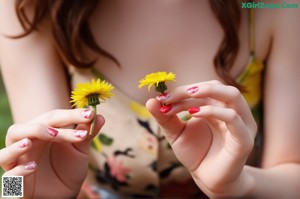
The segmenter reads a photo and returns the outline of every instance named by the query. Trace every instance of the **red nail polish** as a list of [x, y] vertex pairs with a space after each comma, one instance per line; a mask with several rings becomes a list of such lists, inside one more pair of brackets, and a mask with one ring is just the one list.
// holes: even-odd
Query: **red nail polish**
[[195, 87], [191, 87], [186, 90], [189, 94], [191, 94], [195, 93], [199, 90], [198, 86], [193, 86]]
[[192, 114], [196, 113], [200, 111], [200, 108], [198, 107], [192, 107], [194, 108], [189, 108], [188, 110], [190, 114]]
[[56, 129], [48, 127], [50, 128], [47, 129], [47, 133], [53, 137], [56, 137], [58, 133], [58, 131]]
[[172, 108], [172, 106], [170, 105], [164, 105], [166, 106], [162, 106], [159, 110], [160, 112], [165, 113], [169, 112]]

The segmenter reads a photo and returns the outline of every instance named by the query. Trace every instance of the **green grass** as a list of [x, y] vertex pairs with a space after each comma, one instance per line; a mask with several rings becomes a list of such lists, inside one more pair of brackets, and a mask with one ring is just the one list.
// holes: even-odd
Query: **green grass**
[[[12, 118], [8, 100], [4, 87], [1, 76], [1, 72], [0, 74], [0, 149], [2, 149], [5, 145], [5, 136], [8, 128], [12, 123]], [[0, 167], [0, 175], [2, 176], [3, 171]]]
[[8, 99], [3, 85], [2, 79], [1, 78], [0, 85], [0, 133], [0, 148], [4, 147], [5, 135], [8, 128], [12, 123], [12, 118], [10, 110], [9, 105]]

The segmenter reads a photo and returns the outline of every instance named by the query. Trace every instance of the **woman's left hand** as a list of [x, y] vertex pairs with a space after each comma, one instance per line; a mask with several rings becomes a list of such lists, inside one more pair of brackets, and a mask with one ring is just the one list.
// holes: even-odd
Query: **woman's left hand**
[[[244, 179], [241, 174], [246, 161], [253, 148], [255, 135], [257, 130], [257, 126], [250, 109], [247, 103], [238, 89], [232, 86], [228, 86], [223, 84], [218, 81], [208, 81], [180, 87], [175, 89], [169, 93], [169, 98], [158, 96], [157, 99], [149, 99], [146, 106], [161, 126], [164, 134], [166, 138], [171, 145], [173, 150], [177, 157], [191, 173], [195, 181], [202, 191], [209, 195], [226, 195], [235, 192]], [[183, 121], [178, 117], [178, 113], [188, 110], [193, 117], [187, 121]]]

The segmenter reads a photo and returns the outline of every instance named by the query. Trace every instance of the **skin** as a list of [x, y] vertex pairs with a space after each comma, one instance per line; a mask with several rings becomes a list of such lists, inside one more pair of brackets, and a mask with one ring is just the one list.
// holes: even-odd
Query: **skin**
[[34, 171], [36, 167], [34, 167], [36, 164], [32, 162], [29, 162], [30, 165], [34, 165], [31, 168], [27, 167], [26, 168], [27, 164], [20, 165], [13, 167], [10, 165], [16, 165], [15, 160], [22, 155], [29, 151], [32, 146], [32, 144], [30, 140], [26, 138], [24, 139], [14, 143], [7, 147], [0, 150], [1, 159], [0, 162], [1, 167], [12, 168], [2, 175], [11, 176], [25, 175], [24, 176], [31, 174]]
[[[89, 147], [92, 139], [97, 133], [104, 123], [104, 119], [101, 115], [96, 117], [96, 123], [94, 132], [92, 137], [87, 137], [89, 131], [90, 123], [94, 115], [92, 109], [88, 109], [60, 110], [56, 110], [45, 113], [25, 123], [15, 124], [10, 127], [7, 133], [6, 140], [8, 147], [1, 150], [0, 153], [4, 158], [0, 164], [6, 171], [5, 175], [22, 175], [26, 176], [25, 187], [25, 194], [29, 197], [35, 197], [37, 198], [46, 196], [53, 197], [62, 197], [64, 198], [75, 197], [81, 186], [82, 180], [87, 175]], [[24, 146], [24, 139], [20, 141], [24, 136], [29, 141], [28, 146]], [[74, 129], [66, 128], [74, 124], [78, 126]], [[28, 165], [28, 160], [34, 161]], [[53, 131], [57, 131], [57, 134], [53, 134]], [[32, 182], [37, 186], [31, 186]], [[89, 111], [88, 117], [85, 113]], [[53, 193], [53, 189], [58, 191]], [[34, 175], [30, 175], [35, 171]]]
[[[264, 79], [264, 132], [265, 138], [263, 158], [261, 168], [245, 167], [245, 162], [252, 148], [257, 127], [251, 115], [249, 108], [241, 94], [236, 88], [225, 85], [215, 72], [212, 60], [222, 38], [222, 30], [209, 8], [208, 1], [163, 0], [154, 2], [133, 0], [101, 2], [90, 19], [91, 26], [98, 43], [119, 60], [122, 66], [118, 68], [112, 61], [91, 53], [91, 57], [99, 58], [94, 67], [124, 93], [145, 105], [161, 126], [177, 157], [186, 167], [199, 187], [211, 198], [234, 196], [272, 197], [299, 197], [300, 157], [298, 140], [300, 125], [297, 119], [300, 114], [298, 103], [300, 96], [299, 90], [295, 86], [300, 84], [298, 76], [300, 72], [300, 42], [296, 39], [300, 34], [299, 9], [255, 9], [255, 51], [258, 57], [267, 64]], [[26, 179], [27, 189], [24, 193], [29, 197], [38, 197], [42, 195], [49, 197], [62, 196], [71, 197], [76, 195], [86, 173], [88, 157], [88, 147], [90, 140], [75, 137], [72, 129], [66, 130], [62, 128], [75, 124], [81, 124], [76, 127], [88, 131], [90, 119], [80, 117], [80, 110], [70, 110], [68, 85], [64, 71], [63, 62], [54, 44], [49, 24], [46, 19], [40, 26], [39, 31], [21, 39], [12, 40], [0, 35], [0, 64], [11, 105], [15, 124], [7, 131], [7, 147], [0, 152], [9, 156], [0, 164], [9, 172], [14, 172], [18, 168], [23, 168], [20, 174], [29, 175]], [[171, 71], [178, 75], [177, 82], [169, 84], [170, 98], [163, 103], [172, 104], [172, 109], [166, 113], [159, 112], [162, 103], [153, 98], [158, 93], [152, 92], [148, 93], [137, 88], [137, 83], [144, 75], [159, 70]], [[241, 43], [239, 54], [231, 71], [232, 77], [238, 77], [245, 66], [249, 57], [247, 9], [243, 9], [239, 35]], [[14, 1], [0, 1], [0, 32], [7, 35], [21, 33], [22, 29], [14, 13]], [[200, 107], [200, 111], [193, 114], [192, 120], [182, 123], [175, 114], [192, 107]], [[29, 171], [24, 169], [23, 165], [34, 160], [38, 168]], [[49, 126], [60, 131], [55, 139], [46, 133]], [[28, 147], [18, 149], [17, 145], [24, 137], [30, 140]], [[193, 94], [189, 94], [186, 89], [196, 86], [200, 89]], [[62, 165], [71, 164], [71, 171], [66, 173]], [[103, 118], [99, 116], [97, 130], [104, 124]], [[17, 150], [16, 154], [8, 155], [6, 150]], [[46, 177], [50, 180], [41, 184], [38, 180]], [[273, 0], [265, 3], [281, 3], [281, 1]], [[13, 166], [7, 167], [13, 161]]]

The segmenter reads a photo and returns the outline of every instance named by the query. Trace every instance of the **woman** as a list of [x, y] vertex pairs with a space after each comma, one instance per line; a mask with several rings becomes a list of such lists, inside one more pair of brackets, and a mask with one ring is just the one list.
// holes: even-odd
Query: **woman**
[[[26, 137], [33, 142], [32, 150], [15, 161], [9, 169], [33, 160], [37, 166], [32, 175], [26, 176], [25, 195], [29, 197], [73, 197], [77, 195], [83, 180], [87, 176], [82, 193], [89, 197], [173, 197], [198, 195], [201, 189], [208, 197], [285, 196], [299, 196], [298, 182], [300, 173], [298, 148], [299, 124], [296, 119], [300, 112], [297, 99], [300, 95], [298, 90], [292, 89], [298, 84], [300, 44], [294, 39], [300, 34], [299, 10], [275, 9], [255, 9], [255, 24], [248, 21], [250, 10], [241, 8], [241, 1], [233, 1], [228, 5], [222, 0], [204, 1], [139, 1], [135, 0], [121, 1], [68, 1], [36, 1], [0, 2], [1, 33], [15, 38], [1, 36], [0, 43], [1, 66], [13, 113], [15, 124], [7, 132], [7, 146]], [[101, 106], [96, 129], [94, 137], [101, 127], [100, 137], [93, 140], [94, 146], [91, 150], [89, 169], [87, 173], [89, 139], [85, 137], [94, 113], [88, 109], [64, 110], [69, 108], [70, 78], [73, 85], [100, 76], [116, 86], [114, 98]], [[174, 72], [177, 76], [176, 83], [169, 84], [169, 94], [167, 99], [152, 92], [148, 93], [137, 88], [137, 82], [146, 74], [161, 70]], [[249, 107], [255, 112], [261, 100], [264, 99], [264, 140], [262, 160], [259, 168], [244, 166], [254, 146], [257, 125]], [[187, 121], [181, 121], [177, 113], [187, 109], [193, 117]], [[152, 116], [148, 116], [140, 104], [145, 104]], [[264, 69], [262, 96], [260, 92], [261, 87], [260, 80]], [[285, 78], [281, 82], [278, 77]], [[76, 129], [71, 128], [75, 123]]]

